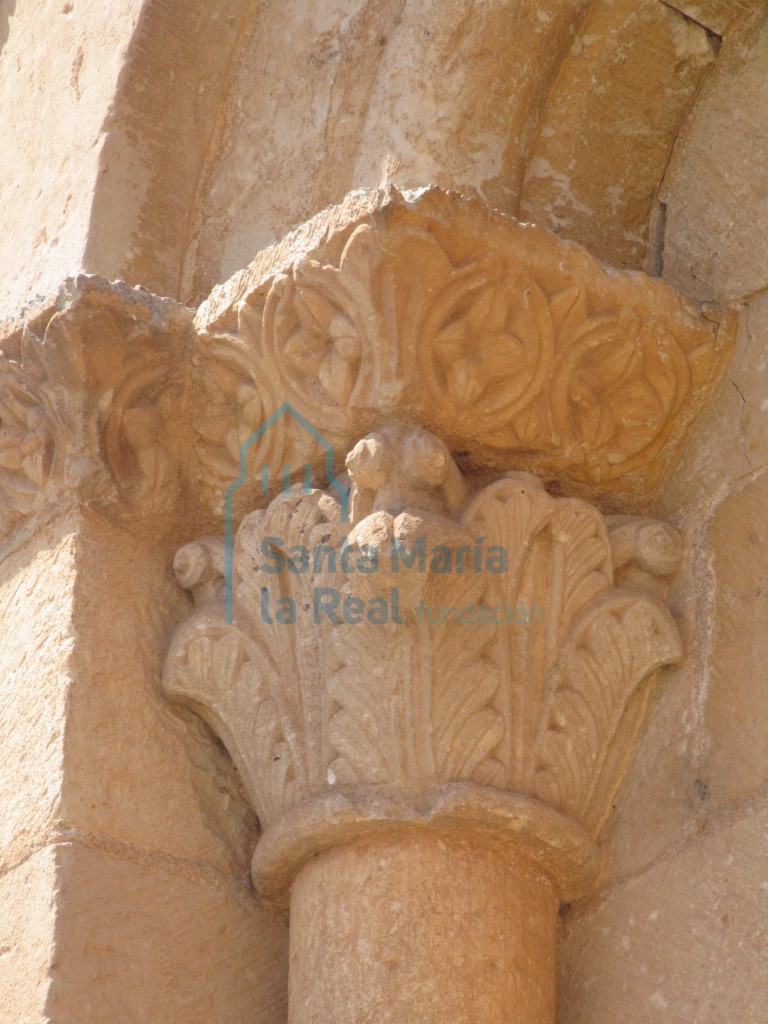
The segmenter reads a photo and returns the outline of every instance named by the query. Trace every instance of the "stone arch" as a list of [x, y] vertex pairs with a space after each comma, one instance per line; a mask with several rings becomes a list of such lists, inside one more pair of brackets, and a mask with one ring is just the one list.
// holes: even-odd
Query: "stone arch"
[[[213, 285], [246, 264], [255, 253], [355, 187], [420, 187], [433, 183], [476, 196], [507, 213], [516, 213], [525, 160], [543, 102], [588, 0], [496, 0], [480, 5], [464, 0], [447, 5], [439, 0], [336, 0], [321, 21], [309, 8], [267, 7], [247, 38], [215, 147], [211, 149], [196, 204], [194, 238], [186, 259], [184, 295], [199, 301]], [[281, 65], [272, 56], [286, 37], [294, 44]]]
[[466, 0], [450, 5], [404, 0], [336, 0], [321, 10], [232, 0], [221, 8], [172, 0], [150, 0], [142, 10], [107, 119], [84, 262], [87, 269], [193, 303], [290, 229], [355, 187], [440, 185], [476, 195], [505, 212], [535, 221], [583, 244], [610, 264], [658, 271], [664, 226], [659, 191], [674, 143], [717, 56], [719, 44], [750, 16], [754, 3], [694, 5], [681, 2], [554, 0], [511, 4], [501, 0], [477, 8]]
[[120, 78], [102, 129], [101, 150], [83, 262], [85, 270], [113, 279], [121, 278], [164, 295], [179, 298], [181, 269], [189, 238], [190, 217], [205, 159], [211, 145], [241, 41], [254, 7], [252, 0], [226, 0], [218, 5], [201, 0], [149, 0], [143, 6], [128, 46]]

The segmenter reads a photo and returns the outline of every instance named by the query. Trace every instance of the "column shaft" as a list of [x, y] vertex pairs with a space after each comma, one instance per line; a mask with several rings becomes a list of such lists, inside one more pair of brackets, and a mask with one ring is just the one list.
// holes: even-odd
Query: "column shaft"
[[294, 885], [291, 903], [289, 1024], [550, 1024], [554, 1021], [556, 900], [550, 882], [514, 850], [501, 852], [459, 836], [447, 838], [423, 835], [384, 838], [340, 847], [314, 858], [302, 869]]

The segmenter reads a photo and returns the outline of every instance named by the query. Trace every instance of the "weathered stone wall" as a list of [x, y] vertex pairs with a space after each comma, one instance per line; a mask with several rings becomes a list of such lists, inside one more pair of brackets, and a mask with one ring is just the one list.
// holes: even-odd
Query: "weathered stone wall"
[[57, 873], [55, 848], [50, 843], [60, 817], [67, 701], [71, 678], [70, 660], [73, 642], [71, 619], [76, 521], [68, 519], [50, 524], [5, 558], [1, 566], [2, 666], [3, 687], [0, 697], [0, 734], [2, 738], [0, 761], [0, 882], [3, 912], [0, 916], [0, 983], [3, 1021], [43, 1020], [48, 993], [48, 971], [55, 955]]
[[226, 758], [199, 721], [170, 711], [159, 690], [159, 667], [169, 624], [185, 605], [168, 578], [169, 552], [144, 536], [107, 524], [97, 516], [74, 514], [42, 526], [2, 563], [3, 690], [0, 708], [2, 739], [0, 870], [4, 910], [0, 918], [0, 1019], [9, 1022], [50, 1020], [171, 1020], [179, 1018], [224, 1022], [243, 1019], [280, 1021], [285, 1001], [286, 929], [260, 912], [245, 882], [255, 826]]
[[725, 41], [718, 63], [676, 148], [661, 194], [667, 209], [663, 275], [680, 289], [703, 299], [745, 303], [736, 351], [710, 408], [705, 412], [659, 502], [657, 512], [683, 528], [690, 542], [688, 576], [681, 590], [681, 612], [688, 623], [691, 652], [687, 665], [675, 670], [658, 703], [612, 825], [608, 848], [614, 866], [605, 889], [594, 902], [573, 907], [565, 919], [561, 952], [561, 1017], [566, 1022], [601, 1021], [620, 1015], [631, 1020], [757, 1021], [768, 1006], [768, 974], [766, 968], [768, 889], [768, 678], [765, 659], [768, 498], [766, 471], [768, 368], [765, 355], [768, 321], [764, 291], [768, 283], [765, 257], [768, 61], [766, 25], [752, 21]]

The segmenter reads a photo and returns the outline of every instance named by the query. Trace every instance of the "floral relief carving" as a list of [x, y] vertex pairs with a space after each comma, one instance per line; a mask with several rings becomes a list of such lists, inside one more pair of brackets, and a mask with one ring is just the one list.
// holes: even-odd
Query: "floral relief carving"
[[[449, 195], [429, 193], [409, 204], [397, 199], [370, 217], [351, 223], [345, 236], [326, 238], [317, 249], [274, 272], [236, 302], [238, 329], [218, 336], [230, 362], [236, 352], [241, 371], [258, 387], [266, 416], [286, 398], [335, 445], [348, 448], [362, 431], [401, 409], [441, 435], [453, 449], [470, 451], [481, 466], [513, 455], [517, 465], [544, 475], [556, 475], [586, 493], [599, 489], [646, 493], [658, 480], [667, 463], [666, 449], [676, 441], [724, 366], [732, 341], [733, 317], [724, 311], [697, 312], [661, 282], [609, 273], [575, 247], [533, 227], [500, 217], [491, 223], [488, 213]], [[277, 460], [293, 465], [289, 436], [268, 441]]]
[[[560, 492], [590, 498], [613, 495], [612, 507], [632, 509], [647, 503], [724, 366], [733, 336], [733, 316], [728, 310], [694, 308], [660, 281], [605, 271], [579, 248], [450, 194], [429, 190], [409, 199], [394, 192], [357, 198], [317, 229], [301, 228], [312, 244], [285, 243], [259, 258], [259, 275], [252, 287], [246, 270], [222, 287], [226, 302], [213, 296], [197, 314], [143, 291], [83, 276], [66, 283], [55, 309], [6, 341], [0, 470], [6, 531], [43, 506], [50, 481], [73, 469], [77, 483], [103, 504], [116, 495], [130, 513], [165, 514], [194, 489], [204, 516], [221, 510], [224, 492], [242, 475], [245, 445], [248, 482], [237, 495], [238, 514], [252, 504], [260, 479], [255, 467], [267, 467], [270, 494], [286, 474], [327, 475], [327, 451], [318, 449], [317, 434], [341, 454], [366, 432], [392, 421], [417, 423], [441, 436], [466, 470], [501, 471], [511, 465], [557, 481]], [[297, 415], [277, 422], [252, 445], [253, 434], [287, 402]], [[52, 383], [46, 360], [60, 366]], [[66, 420], [66, 445], [57, 439]]]
[[[195, 430], [199, 440], [196, 455], [201, 466], [204, 483], [211, 495], [220, 498], [239, 471], [240, 447], [267, 417], [270, 404], [268, 384], [260, 389], [257, 382], [261, 375], [258, 361], [245, 344], [232, 335], [203, 336], [206, 354], [199, 372], [201, 380], [200, 389], [206, 398], [196, 417]], [[270, 448], [263, 453], [265, 463], [279, 465], [282, 457], [282, 426], [278, 424], [277, 429], [269, 433], [266, 443]]]
[[[280, 379], [268, 365], [262, 353], [248, 344], [247, 340], [263, 313], [263, 308], [256, 309], [243, 302], [238, 309], [238, 330], [234, 333], [203, 334], [200, 339], [205, 347], [205, 354], [194, 374], [198, 394], [202, 396], [197, 405], [194, 427], [197, 442], [196, 449], [204, 500], [212, 507], [220, 510], [227, 489], [240, 474], [242, 448], [268, 418], [285, 400], [280, 389]], [[312, 451], [310, 438], [293, 423], [281, 417], [274, 423], [250, 453], [249, 466], [267, 466], [280, 479], [286, 464], [293, 471], [317, 458], [317, 451]], [[255, 479], [259, 474], [255, 472], [250, 475]]]
[[57, 447], [61, 440], [60, 429], [51, 401], [47, 362], [48, 351], [44, 350], [41, 340], [29, 329], [24, 329], [19, 335], [17, 351], [0, 352], [0, 534], [7, 534], [19, 520], [42, 509]]
[[461, 280], [455, 272], [449, 272], [451, 280], [425, 318], [425, 336], [433, 342], [425, 345], [420, 364], [434, 396], [446, 406], [446, 413], [454, 409], [473, 414], [482, 429], [493, 429], [526, 409], [540, 389], [551, 366], [552, 340], [539, 323], [541, 291], [533, 281], [520, 282], [520, 286], [531, 296], [530, 317], [515, 322], [501, 278], [503, 270], [499, 260], [485, 260], [475, 273]]
[[131, 344], [125, 347], [130, 354], [121, 368], [121, 377], [100, 410], [98, 418], [98, 431], [102, 438], [106, 461], [121, 490], [123, 498], [132, 506], [146, 507], [156, 511], [172, 507], [180, 490], [180, 468], [173, 448], [181, 433], [181, 404], [184, 388], [182, 374], [168, 359], [166, 354], [149, 351], [140, 344], [148, 339], [142, 331], [128, 333]]
[[88, 436], [83, 445], [96, 469], [89, 494], [102, 507], [118, 498], [118, 505], [131, 514], [159, 514], [175, 508], [184, 483], [185, 468], [182, 453], [188, 445], [188, 357], [191, 335], [191, 313], [171, 300], [158, 298], [144, 291], [92, 278], [78, 279], [78, 297], [67, 314], [77, 339], [73, 349], [78, 361], [76, 385], [82, 393], [84, 413], [88, 420]]
[[292, 398], [301, 400], [307, 392], [317, 392], [318, 402], [331, 408], [344, 408], [355, 397], [358, 403], [361, 397], [356, 393], [366, 330], [366, 317], [371, 318], [371, 298], [368, 293], [372, 257], [370, 231], [364, 226], [354, 232], [342, 255], [338, 268], [307, 259], [300, 264], [292, 275], [280, 275], [270, 289], [264, 312], [265, 345], [270, 366], [276, 371]]
[[173, 508], [183, 487], [187, 389], [187, 354], [192, 314], [172, 302], [120, 284], [111, 284], [99, 278], [83, 276], [66, 281], [57, 305], [44, 311], [0, 344], [0, 533], [7, 534], [30, 515], [55, 507], [61, 493], [78, 494], [86, 501], [143, 513], [166, 512]]
[[[233, 623], [226, 623], [220, 590], [206, 591], [192, 617], [174, 634], [163, 681], [169, 694], [199, 710], [221, 737], [240, 770], [251, 801], [265, 827], [317, 796], [380, 788], [389, 793], [466, 783], [527, 796], [571, 817], [597, 836], [621, 779], [641, 725], [655, 670], [682, 657], [681, 637], [664, 601], [667, 583], [679, 566], [683, 547], [673, 528], [645, 519], [607, 520], [580, 499], [554, 498], [529, 474], [511, 473], [473, 493], [442, 442], [425, 431], [390, 427], [362, 439], [349, 454], [351, 522], [343, 523], [336, 494], [296, 487], [242, 520], [234, 555], [235, 601]], [[183, 582], [197, 593], [189, 565], [211, 566], [193, 544], [182, 550]], [[533, 609], [533, 617], [521, 623], [514, 609]], [[629, 582], [625, 587], [614, 573], [615, 559]], [[472, 624], [462, 622], [460, 611], [472, 609]]]

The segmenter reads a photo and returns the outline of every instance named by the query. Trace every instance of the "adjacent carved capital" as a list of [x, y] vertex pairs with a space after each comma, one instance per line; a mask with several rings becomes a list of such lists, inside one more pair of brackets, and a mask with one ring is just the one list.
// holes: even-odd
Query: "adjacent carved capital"
[[595, 865], [591, 840], [598, 838], [642, 724], [653, 672], [683, 655], [678, 630], [664, 603], [667, 584], [683, 558], [680, 538], [671, 527], [646, 519], [607, 520], [584, 500], [551, 497], [535, 477], [513, 471], [477, 491], [463, 478], [443, 441], [421, 429], [389, 427], [363, 438], [348, 455], [351, 518], [344, 523], [337, 492], [294, 488], [242, 520], [234, 549], [234, 622], [227, 624], [219, 588], [220, 549], [210, 540], [182, 549], [175, 565], [184, 585], [192, 589], [199, 607], [174, 637], [164, 671], [167, 692], [199, 710], [229, 748], [266, 833], [254, 859], [254, 875], [263, 892], [274, 897], [310, 851], [380, 828], [439, 828], [460, 818], [504, 841], [525, 841], [567, 893], [578, 888]]
[[191, 446], [184, 434], [192, 313], [173, 302], [121, 284], [111, 284], [99, 278], [82, 276], [66, 282], [57, 301], [8, 336], [0, 346], [0, 535], [4, 535], [28, 517], [77, 497], [100, 508], [154, 515], [176, 511]]

